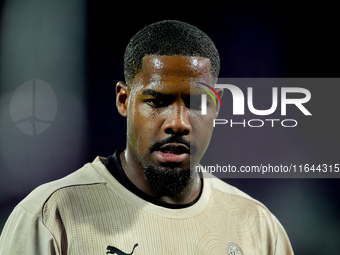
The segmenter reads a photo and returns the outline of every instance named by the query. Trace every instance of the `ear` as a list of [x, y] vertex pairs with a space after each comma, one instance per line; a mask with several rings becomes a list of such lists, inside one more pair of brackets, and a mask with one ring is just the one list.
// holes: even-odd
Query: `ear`
[[127, 117], [127, 111], [128, 103], [129, 91], [127, 86], [123, 81], [122, 83], [121, 81], [116, 84], [116, 104], [118, 111], [123, 117]]
[[[219, 101], [220, 100], [217, 100], [217, 104], [215, 113], [216, 117], [218, 116], [221, 104]], [[216, 91], [221, 99], [222, 99], [223, 94], [223, 90], [222, 88], [218, 88], [217, 90], [216, 88]]]

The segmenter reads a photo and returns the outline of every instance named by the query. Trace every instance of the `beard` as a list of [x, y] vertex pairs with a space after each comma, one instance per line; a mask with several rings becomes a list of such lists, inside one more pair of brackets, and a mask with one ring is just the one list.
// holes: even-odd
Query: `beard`
[[[136, 153], [138, 159], [140, 164], [143, 168], [144, 172], [144, 176], [153, 191], [156, 198], [164, 196], [173, 196], [178, 195], [183, 193], [190, 183], [192, 179], [191, 173], [190, 162], [182, 163], [174, 163], [156, 164], [149, 159], [149, 160]], [[185, 145], [190, 148], [191, 151], [195, 151], [195, 146], [190, 146], [190, 143], [182, 137], [171, 136], [163, 140], [155, 143], [150, 149], [150, 153], [151, 153], [157, 150], [163, 145], [169, 143], [180, 143]]]
[[191, 180], [190, 168], [185, 168], [161, 166], [156, 167], [154, 166], [148, 166], [144, 168], [145, 178], [153, 190], [156, 198], [164, 196], [173, 196], [177, 194], [181, 194], [189, 184]]

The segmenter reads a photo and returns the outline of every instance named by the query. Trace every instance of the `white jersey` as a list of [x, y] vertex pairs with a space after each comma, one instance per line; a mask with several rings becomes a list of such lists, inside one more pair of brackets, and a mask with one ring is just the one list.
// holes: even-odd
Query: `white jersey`
[[41, 186], [36, 189], [17, 205], [7, 221], [0, 238], [0, 255], [22, 254], [29, 255], [103, 255], [108, 254], [161, 255], [177, 254], [204, 255], [210, 254], [217, 255], [248, 255], [253, 254], [262, 255], [271, 254], [282, 255], [293, 254], [289, 240], [283, 228], [276, 218], [268, 210], [265, 206], [237, 189], [216, 178], [204, 178], [203, 190], [199, 199], [196, 203], [188, 207], [179, 209], [171, 209], [155, 205], [146, 201], [132, 193], [116, 180], [97, 157], [93, 163], [87, 164], [79, 170], [64, 178]]

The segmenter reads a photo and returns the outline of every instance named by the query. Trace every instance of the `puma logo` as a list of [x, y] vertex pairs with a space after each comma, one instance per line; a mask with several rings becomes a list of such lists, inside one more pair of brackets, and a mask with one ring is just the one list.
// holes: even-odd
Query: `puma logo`
[[111, 246], [107, 246], [107, 250], [109, 250], [105, 253], [107, 254], [111, 254], [124, 255], [132, 255], [135, 249], [138, 245], [138, 243], [136, 243], [133, 248], [132, 252], [128, 254], [129, 253], [126, 253], [115, 247]]

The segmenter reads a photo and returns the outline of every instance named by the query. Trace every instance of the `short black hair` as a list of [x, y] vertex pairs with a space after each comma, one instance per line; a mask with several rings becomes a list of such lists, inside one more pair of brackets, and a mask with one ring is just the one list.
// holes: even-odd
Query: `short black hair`
[[131, 82], [137, 73], [141, 71], [142, 67], [142, 60], [144, 56], [151, 55], [164, 55], [168, 56], [173, 55], [179, 55], [201, 57], [210, 59], [212, 74], [217, 78], [220, 68], [220, 61], [218, 52], [215, 45], [209, 37], [209, 36], [199, 29], [198, 28], [187, 23], [175, 20], [165, 20], [148, 25], [134, 35], [130, 40], [126, 48], [124, 59], [124, 70], [125, 78], [127, 83]]

